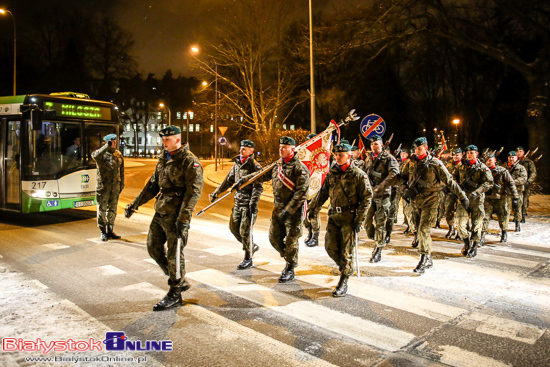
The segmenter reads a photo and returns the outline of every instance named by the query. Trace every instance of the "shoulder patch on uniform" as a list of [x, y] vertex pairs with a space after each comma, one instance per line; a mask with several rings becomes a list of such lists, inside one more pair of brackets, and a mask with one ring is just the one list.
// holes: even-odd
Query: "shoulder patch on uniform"
[[200, 164], [195, 162], [193, 165], [195, 167], [199, 167], [200, 165]]

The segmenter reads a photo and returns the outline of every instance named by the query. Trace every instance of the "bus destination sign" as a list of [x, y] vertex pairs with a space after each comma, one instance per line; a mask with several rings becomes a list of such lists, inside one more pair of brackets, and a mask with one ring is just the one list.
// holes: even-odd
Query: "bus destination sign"
[[45, 109], [50, 110], [54, 110], [57, 116], [62, 117], [77, 118], [99, 120], [111, 120], [111, 109], [107, 107], [93, 106], [89, 105], [68, 103], [60, 102], [55, 102], [45, 101], [44, 104]]

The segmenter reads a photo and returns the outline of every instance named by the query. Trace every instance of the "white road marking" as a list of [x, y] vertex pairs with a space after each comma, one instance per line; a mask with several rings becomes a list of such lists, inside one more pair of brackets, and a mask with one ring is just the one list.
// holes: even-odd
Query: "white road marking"
[[51, 243], [49, 244], [44, 244], [41, 246], [48, 248], [52, 250], [57, 250], [71, 247], [69, 246], [64, 244], [58, 243]]
[[96, 237], [92, 238], [86, 239], [87, 241], [92, 242], [98, 244], [102, 243], [106, 243], [107, 242], [103, 241], [98, 237]]
[[126, 272], [114, 266], [110, 265], [103, 265], [105, 266], [100, 266], [97, 268], [101, 271], [102, 275], [108, 276], [111, 275], [118, 275], [125, 274]]
[[478, 332], [503, 338], [507, 338], [528, 344], [534, 345], [540, 337], [544, 334], [545, 330], [532, 325], [498, 317], [484, 314], [477, 312], [473, 312], [472, 314], [468, 314], [464, 320], [458, 323], [458, 326]]
[[252, 283], [243, 284], [243, 280], [213, 269], [206, 269], [189, 273], [187, 277], [194, 280], [231, 293], [272, 310], [339, 334], [384, 350], [393, 351], [400, 349], [416, 337], [415, 335], [410, 333], [368, 320], [334, 310], [317, 304], [313, 301], [305, 301], [299, 298], [280, 292], [275, 291], [265, 286]]
[[144, 261], [154, 265], [157, 265], [156, 261], [150, 258], [146, 258], [148, 259], [144, 259]]
[[480, 355], [474, 352], [472, 352], [450, 345], [437, 346], [434, 352], [441, 355], [439, 362], [458, 367], [482, 366], [485, 367], [505, 367], [510, 365], [485, 356]]
[[[231, 254], [237, 253], [241, 253], [243, 251], [239, 249], [232, 249], [227, 247], [223, 247], [222, 246], [218, 247], [214, 247], [202, 250], [208, 252], [214, 255], [221, 256], [225, 256]], [[235, 245], [238, 246], [238, 245], [239, 244]]]
[[122, 291], [129, 292], [143, 292], [148, 293], [155, 297], [156, 298], [161, 298], [166, 294], [166, 290], [164, 290], [159, 287], [153, 285], [153, 284], [146, 282], [140, 282], [142, 283], [138, 283], [126, 286], [121, 288]]

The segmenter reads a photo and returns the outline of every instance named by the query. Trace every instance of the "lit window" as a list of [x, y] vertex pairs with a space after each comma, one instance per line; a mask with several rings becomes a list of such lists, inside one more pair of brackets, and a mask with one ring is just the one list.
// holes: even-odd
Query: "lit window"
[[287, 125], [285, 124], [281, 125], [283, 126], [283, 130], [286, 130], [287, 129]]
[[200, 125], [199, 124], [195, 124], [195, 131], [198, 132], [200, 131]]
[[290, 130], [295, 130], [295, 125], [290, 125]]
[[210, 127], [210, 131], [211, 133], [214, 132], [214, 127], [211, 123]]
[[[181, 119], [181, 112], [177, 112], [177, 113], [176, 116], [177, 114], [177, 119]], [[185, 119], [185, 115], [184, 113], [184, 117]]]
[[189, 125], [189, 130], [190, 132], [194, 132], [194, 125], [192, 124]]
[[190, 119], [193, 119], [194, 117], [194, 112], [190, 111], [189, 114]]
[[187, 130], [187, 126], [185, 125], [183, 125], [181, 131], [186, 132]]

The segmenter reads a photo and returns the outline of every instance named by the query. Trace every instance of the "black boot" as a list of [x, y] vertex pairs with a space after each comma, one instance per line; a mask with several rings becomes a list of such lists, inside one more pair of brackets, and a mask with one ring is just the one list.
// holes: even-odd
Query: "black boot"
[[117, 235], [113, 230], [113, 226], [107, 226], [108, 230], [107, 235], [109, 239], [121, 239], [121, 236]]
[[278, 283], [285, 283], [289, 281], [294, 279], [295, 276], [294, 271], [294, 265], [289, 263], [287, 263], [285, 268], [282, 273], [278, 281], [280, 282]]
[[411, 233], [410, 228], [408, 224], [406, 224], [406, 228], [403, 233], [403, 234], [407, 234]]
[[308, 235], [304, 242], [307, 246], [307, 244], [312, 238], [313, 234], [312, 227], [307, 227], [308, 231]]
[[254, 243], [253, 246], [252, 255], [259, 250], [259, 246], [258, 245]]
[[515, 230], [516, 232], [520, 232], [521, 230], [520, 223], [519, 221], [515, 221]]
[[426, 269], [431, 268], [433, 265], [432, 258], [431, 260], [431, 255], [427, 254], [421, 254], [421, 257], [419, 262], [417, 266], [414, 270], [415, 273], [420, 273], [420, 274], [424, 273]]
[[371, 263], [376, 263], [381, 261], [381, 259], [382, 247], [375, 247], [375, 248], [373, 251], [371, 259], [368, 261]]
[[466, 237], [464, 240], [464, 246], [461, 251], [461, 252], [463, 256], [467, 256], [469, 252], [470, 248], [470, 241], [469, 237]]
[[521, 222], [521, 223], [525, 223], [525, 219], [526, 215], [527, 214], [522, 215]]
[[318, 244], [319, 232], [313, 232], [312, 238], [311, 238], [309, 242], [306, 242], [306, 245], [309, 247], [313, 247], [318, 246]]
[[501, 236], [500, 242], [503, 243], [507, 242], [507, 231], [502, 231]]
[[242, 270], [247, 269], [253, 266], [252, 256], [251, 256], [250, 252], [246, 251], [245, 254], [245, 256], [243, 260], [237, 267], [238, 270]]
[[479, 245], [480, 244], [476, 241], [475, 240], [472, 244], [472, 246], [470, 248], [467, 256], [470, 258], [472, 258], [476, 256], [477, 254], [477, 249]]
[[435, 228], [441, 228], [440, 223], [440, 219], [437, 219], [435, 226]]
[[170, 287], [169, 291], [165, 297], [153, 307], [153, 311], [161, 311], [165, 310], [182, 305], [182, 296], [181, 298], [182, 287]]
[[397, 216], [396, 214], [393, 220], [393, 223], [396, 224], [397, 224], [398, 221]]
[[414, 237], [411, 247], [412, 245], [412, 248], [417, 248], [419, 245], [419, 241], [416, 233], [415, 232]]
[[390, 234], [386, 234], [385, 238], [385, 242], [386, 244], [390, 243], [391, 237], [391, 235]]
[[450, 224], [449, 229], [446, 235], [445, 234], [445, 238], [450, 239], [454, 231], [454, 227], [455, 226], [451, 225]]
[[108, 232], [102, 231], [101, 232], [101, 241], [105, 241], [104, 242], [108, 241], [109, 237], [107, 233]]
[[345, 275], [341, 275], [339, 282], [337, 286], [333, 292], [333, 297], [343, 297], [346, 295], [347, 291], [347, 283], [349, 276]]

